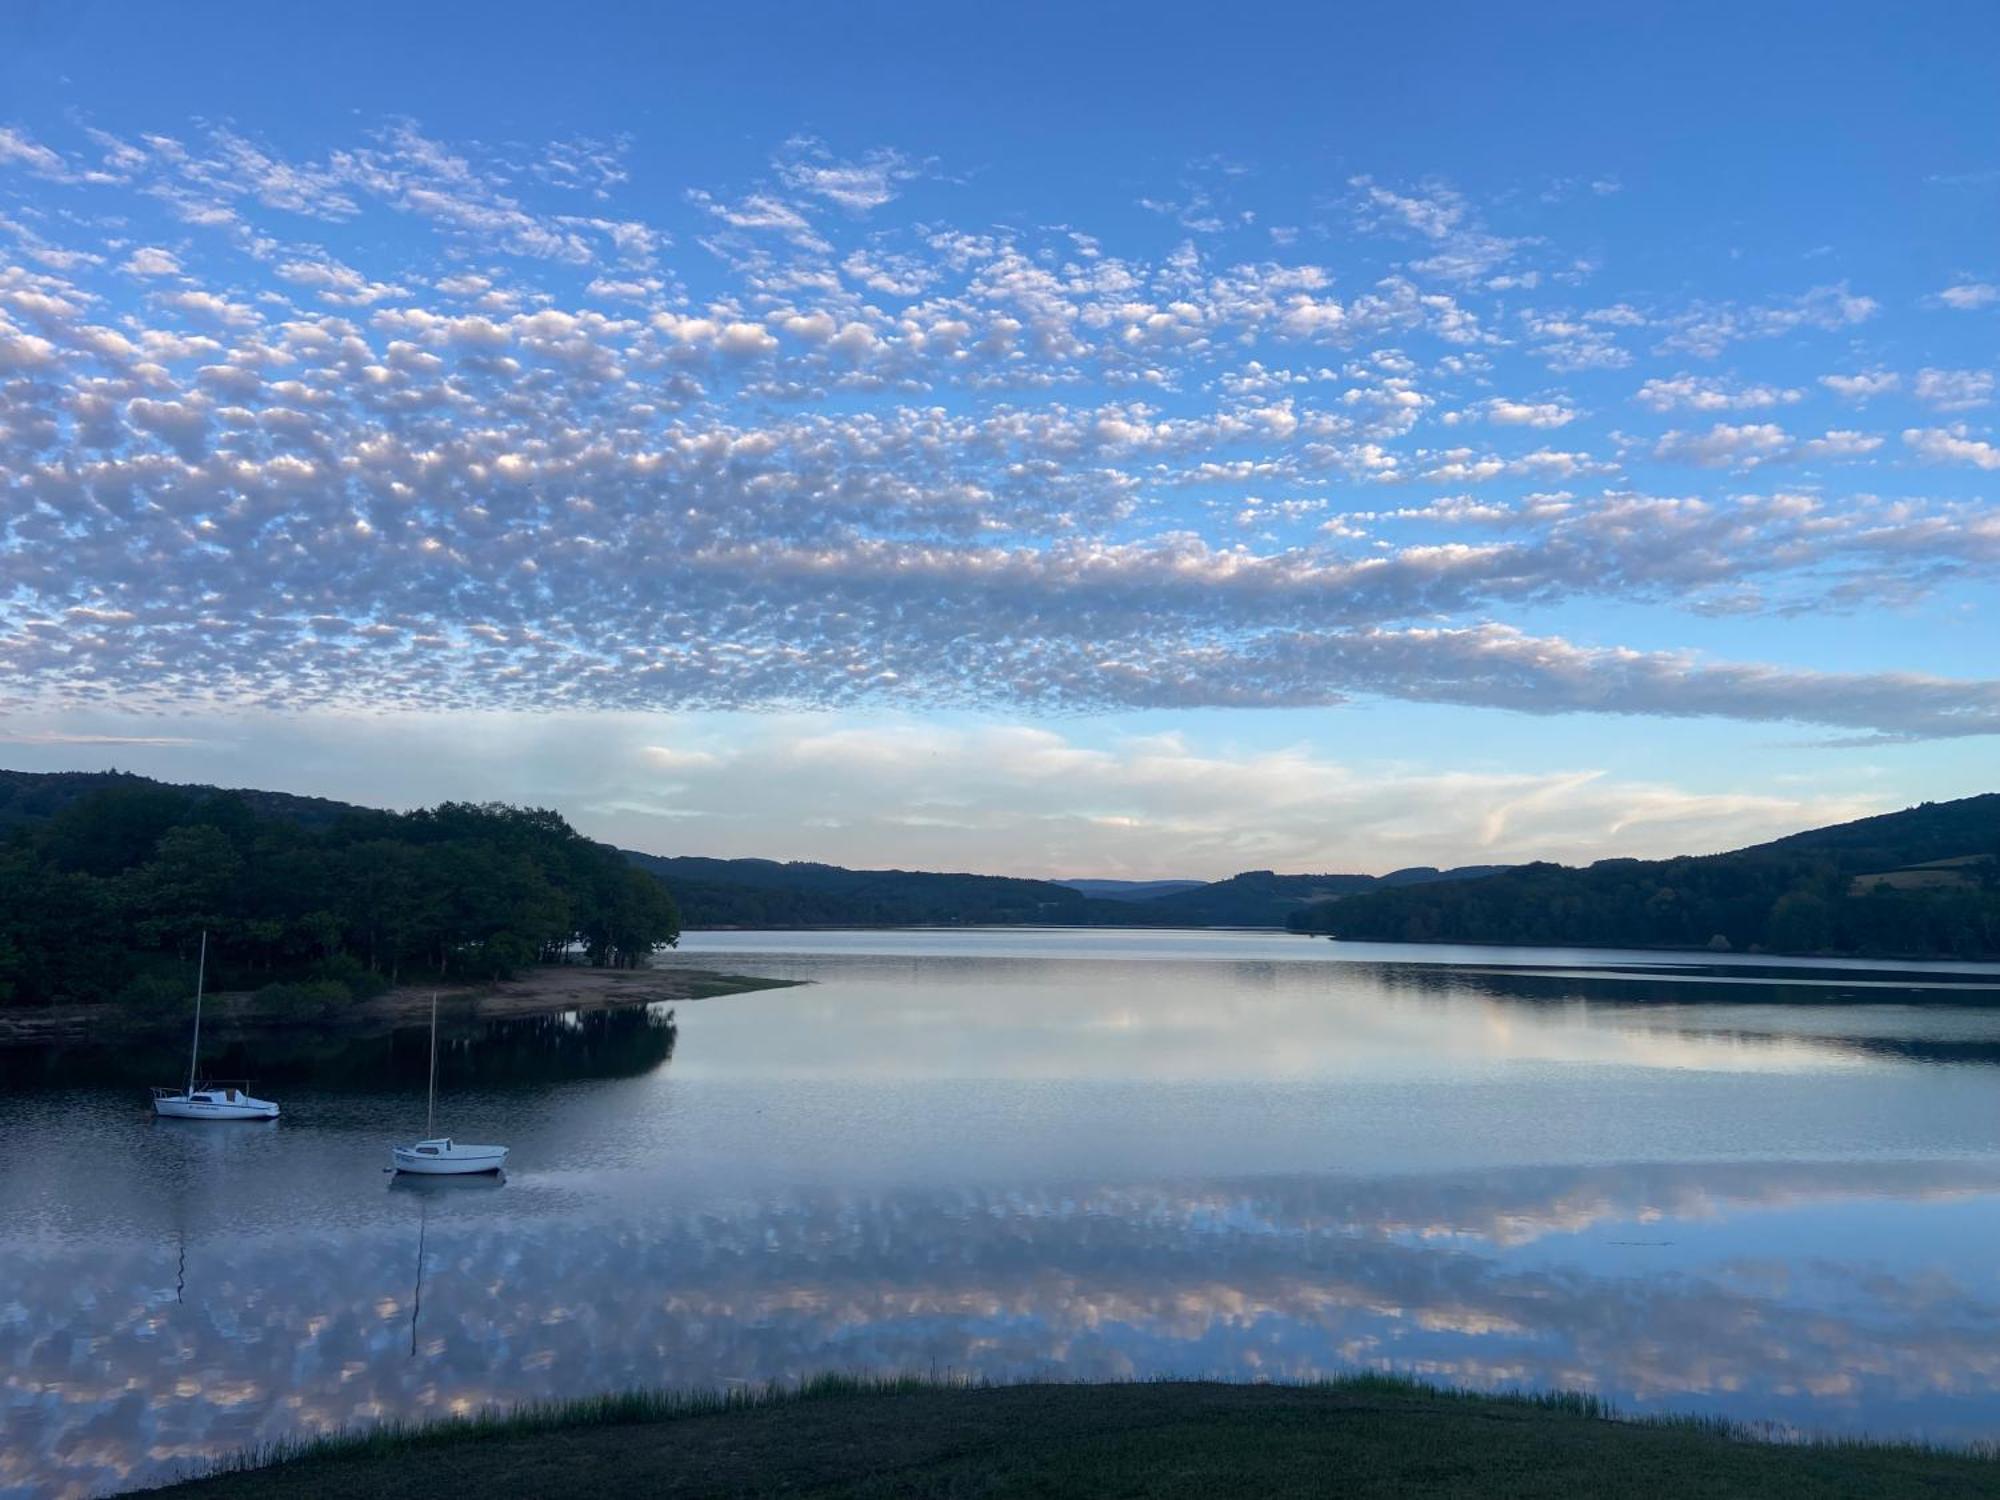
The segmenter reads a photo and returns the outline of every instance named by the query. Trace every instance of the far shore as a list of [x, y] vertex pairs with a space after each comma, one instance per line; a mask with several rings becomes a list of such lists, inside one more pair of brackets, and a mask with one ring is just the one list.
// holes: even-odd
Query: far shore
[[1289, 937], [1331, 942], [1337, 946], [1433, 949], [1504, 949], [1684, 957], [1703, 964], [1756, 963], [1765, 960], [1793, 961], [1835, 967], [1850, 963], [1875, 967], [1892, 966], [1918, 972], [1936, 969], [1983, 973], [2000, 966], [2000, 953], [1959, 956], [1880, 950], [1796, 950], [1753, 945], [1742, 948], [1647, 944], [1617, 944], [1511, 939], [1342, 939], [1327, 933], [1272, 925], [1119, 923], [802, 923], [715, 925], [684, 929], [684, 936], [705, 933], [939, 932], [1226, 933]]
[[[290, 1015], [256, 1008], [251, 991], [219, 992], [204, 998], [202, 1026], [224, 1032], [305, 1029], [369, 1034], [428, 1021], [433, 994], [437, 995], [440, 1018], [450, 1022], [505, 1020], [589, 1010], [685, 1002], [792, 985], [793, 981], [676, 967], [629, 970], [570, 965], [538, 966], [510, 980], [408, 984], [326, 1014]], [[140, 1017], [113, 1004], [0, 1009], [0, 1049], [163, 1033], [187, 1027], [193, 1009], [167, 1017]]]

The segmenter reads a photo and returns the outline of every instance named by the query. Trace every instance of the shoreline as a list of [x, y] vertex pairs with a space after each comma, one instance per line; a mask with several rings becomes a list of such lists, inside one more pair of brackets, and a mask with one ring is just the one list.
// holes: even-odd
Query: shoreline
[[[1296, 938], [1330, 943], [1335, 946], [1428, 949], [1491, 949], [1629, 956], [1648, 959], [1677, 956], [1705, 966], [1777, 967], [1806, 964], [1824, 968], [1857, 967], [1913, 973], [1944, 971], [1985, 976], [2000, 975], [2000, 953], [1975, 957], [1766, 949], [1723, 950], [1654, 945], [1645, 946], [1488, 940], [1341, 939], [1322, 932], [1301, 932], [1287, 927], [1222, 924], [1209, 925], [1014, 923], [873, 923], [801, 924], [717, 926], [684, 929], [684, 935], [723, 934], [941, 932], [996, 933], [1147, 933], [1180, 934], [1228, 933]], [[1458, 960], [1409, 959], [1376, 961], [1454, 963]]]
[[[507, 980], [397, 986], [383, 994], [324, 1014], [288, 1015], [253, 1009], [251, 991], [220, 992], [204, 998], [203, 1026], [220, 1034], [314, 1031], [365, 1035], [428, 1022], [432, 992], [438, 994], [440, 1020], [455, 1023], [520, 1019], [579, 1010], [615, 1009], [660, 1003], [676, 1004], [733, 994], [788, 987], [801, 982], [674, 966], [633, 970], [593, 968], [581, 965], [548, 965]], [[155, 1038], [185, 1031], [193, 1011], [159, 1019], [133, 1016], [114, 1005], [69, 1006], [0, 1011], [0, 1049]]]

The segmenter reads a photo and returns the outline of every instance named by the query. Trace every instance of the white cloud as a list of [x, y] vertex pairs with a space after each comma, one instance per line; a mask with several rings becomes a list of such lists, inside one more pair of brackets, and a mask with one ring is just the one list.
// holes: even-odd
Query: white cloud
[[538, 180], [552, 186], [583, 193], [598, 201], [608, 200], [613, 191], [630, 180], [626, 160], [630, 142], [623, 138], [606, 141], [589, 138], [579, 138], [568, 141], [553, 142], [527, 160], [527, 170]]
[[1760, 410], [1797, 403], [1804, 394], [1799, 389], [1764, 385], [1733, 385], [1717, 378], [1683, 374], [1672, 378], [1651, 378], [1642, 385], [1634, 397], [1639, 404], [1660, 412], [1681, 408], [1697, 411]]
[[832, 246], [814, 230], [810, 221], [798, 206], [767, 193], [755, 192], [733, 202], [717, 200], [702, 190], [689, 190], [689, 198], [731, 229], [778, 233], [803, 249], [821, 253], [829, 252]]
[[1495, 397], [1484, 404], [1483, 411], [1487, 420], [1497, 425], [1526, 426], [1545, 429], [1562, 427], [1576, 419], [1577, 411], [1562, 401], [1523, 402]]
[[894, 201], [904, 184], [922, 176], [920, 168], [899, 151], [880, 147], [853, 161], [835, 158], [821, 141], [806, 136], [791, 140], [775, 165], [780, 180], [790, 189], [820, 197], [851, 213], [864, 214]]
[[1962, 282], [1947, 287], [1938, 294], [1938, 300], [1946, 306], [1958, 310], [1973, 310], [1991, 306], [2000, 301], [2000, 286], [1981, 282]]
[[1710, 468], [1748, 469], [1773, 462], [1860, 459], [1882, 447], [1882, 437], [1849, 429], [1833, 429], [1816, 438], [1797, 439], [1775, 424], [1716, 425], [1704, 434], [1670, 430], [1655, 444], [1654, 455], [1660, 459]]
[[1882, 446], [1885, 440], [1879, 435], [1863, 433], [1849, 429], [1830, 429], [1820, 437], [1801, 442], [1795, 452], [1801, 459], [1848, 459], [1861, 457], [1874, 452]]
[[[1356, 218], [1363, 229], [1413, 232], [1431, 245], [1426, 254], [1408, 264], [1410, 272], [1462, 284], [1479, 283], [1534, 242], [1488, 232], [1463, 195], [1446, 183], [1430, 181], [1403, 192], [1394, 191], [1365, 176], [1357, 176], [1347, 184], [1356, 192]], [[1538, 284], [1540, 274], [1531, 272], [1494, 279], [1488, 286], [1501, 290]]]
[[1753, 305], [1715, 304], [1700, 306], [1672, 320], [1672, 331], [1660, 343], [1659, 352], [1692, 354], [1706, 359], [1720, 356], [1733, 342], [1777, 337], [1804, 328], [1835, 332], [1871, 319], [1881, 308], [1874, 298], [1855, 293], [1844, 283], [1816, 287], [1799, 296]]
[[31, 139], [16, 128], [0, 126], [0, 166], [24, 168], [35, 175], [59, 181], [68, 181], [74, 175], [62, 156], [50, 148]]
[[1933, 462], [1948, 463], [1967, 463], [1984, 470], [2000, 470], [2000, 448], [1983, 439], [1974, 438], [1963, 423], [1949, 428], [1908, 429], [1903, 432], [1904, 440], [1920, 458]]
[[1614, 330], [1644, 325], [1645, 318], [1620, 305], [1577, 313], [1528, 310], [1521, 313], [1521, 321], [1538, 356], [1554, 371], [1564, 373], [1582, 370], [1623, 368], [1632, 362], [1632, 353], [1620, 344]]
[[1913, 393], [1920, 399], [1943, 411], [1957, 411], [1970, 409], [1989, 404], [1995, 388], [1995, 378], [1991, 372], [1980, 370], [1952, 370], [1925, 368], [1918, 372], [1913, 385]]
[[176, 276], [181, 273], [180, 261], [170, 252], [159, 247], [141, 247], [131, 253], [121, 267], [126, 273], [140, 277]]
[[1895, 390], [1901, 385], [1900, 376], [1892, 372], [1877, 370], [1852, 374], [1835, 374], [1818, 377], [1820, 384], [1833, 393], [1845, 399], [1863, 401]]
[[1377, 184], [1368, 176], [1350, 179], [1350, 186], [1358, 190], [1365, 217], [1370, 222], [1392, 221], [1432, 239], [1443, 239], [1455, 229], [1467, 215], [1465, 201], [1457, 192], [1440, 184], [1430, 184], [1413, 193], [1398, 193]]
[[1654, 449], [1655, 457], [1706, 467], [1749, 467], [1791, 451], [1792, 440], [1782, 427], [1766, 424], [1716, 424], [1703, 434], [1671, 430], [1661, 437]]

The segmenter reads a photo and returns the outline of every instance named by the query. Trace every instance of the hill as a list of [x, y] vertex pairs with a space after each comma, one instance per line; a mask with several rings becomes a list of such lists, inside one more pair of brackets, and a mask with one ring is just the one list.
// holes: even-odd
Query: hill
[[1077, 890], [1053, 882], [970, 874], [853, 869], [818, 863], [660, 856], [625, 850], [626, 859], [668, 885], [688, 927], [884, 926], [889, 925], [1084, 925], [1094, 920], [1096, 906], [1124, 911], [1122, 903], [1094, 902]]
[[1094, 878], [1061, 880], [1056, 882], [1095, 899], [1126, 901], [1142, 901], [1195, 889], [1209, 883], [1196, 880], [1171, 880], [1139, 881]]
[[1085, 881], [1056, 882], [994, 876], [886, 870], [855, 870], [826, 864], [656, 856], [627, 851], [626, 858], [668, 884], [688, 928], [935, 925], [1216, 926], [1279, 928], [1313, 902], [1382, 885], [1473, 878], [1501, 867], [1483, 866], [1455, 870], [1415, 869], [1380, 878], [1364, 875], [1281, 875], [1268, 871], [1247, 872], [1217, 882], [1171, 881], [1140, 883]]
[[232, 797], [256, 815], [282, 818], [308, 829], [321, 830], [347, 818], [380, 819], [394, 815], [330, 799], [251, 789], [226, 789], [204, 784], [172, 784], [121, 771], [35, 773], [0, 769], [0, 833], [12, 826], [26, 826], [48, 821], [76, 802], [110, 788], [132, 787], [168, 788], [199, 800]]
[[1606, 860], [1583, 869], [1538, 862], [1475, 881], [1372, 889], [1320, 903], [1293, 918], [1293, 929], [1353, 940], [1694, 948], [1867, 956], [2000, 958], [2000, 794], [1986, 794], [1812, 830], [1728, 853], [1658, 861]]
[[1320, 902], [1389, 886], [1482, 878], [1503, 866], [1471, 866], [1455, 869], [1411, 868], [1380, 877], [1339, 873], [1284, 875], [1267, 870], [1245, 872], [1223, 880], [1133, 903], [1131, 920], [1149, 925], [1267, 927], [1288, 925], [1296, 914]]
[[263, 1011], [307, 1018], [366, 1000], [407, 977], [438, 981], [499, 978], [535, 964], [564, 962], [580, 948], [593, 964], [635, 968], [679, 933], [669, 893], [608, 847], [581, 837], [553, 811], [455, 803], [403, 814], [209, 787], [179, 788], [135, 776], [67, 777], [0, 773], [8, 826], [0, 837], [0, 1004], [31, 1006], [117, 1002], [135, 1022], [174, 1016], [193, 991], [199, 954], [211, 989], [253, 989]]

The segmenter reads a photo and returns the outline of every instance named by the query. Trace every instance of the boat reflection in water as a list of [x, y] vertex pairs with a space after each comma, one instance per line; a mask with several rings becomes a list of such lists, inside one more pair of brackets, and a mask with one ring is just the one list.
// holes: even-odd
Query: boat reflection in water
[[494, 1173], [448, 1176], [425, 1176], [397, 1173], [386, 1176], [387, 1187], [390, 1193], [409, 1196], [414, 1200], [433, 1200], [458, 1194], [491, 1192], [504, 1185], [505, 1177]]

